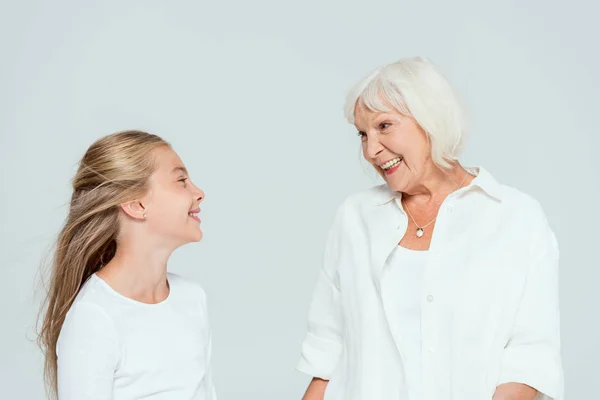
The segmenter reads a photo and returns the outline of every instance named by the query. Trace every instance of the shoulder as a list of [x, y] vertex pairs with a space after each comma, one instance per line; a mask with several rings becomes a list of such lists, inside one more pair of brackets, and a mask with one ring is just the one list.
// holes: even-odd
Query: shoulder
[[505, 210], [524, 222], [530, 226], [540, 228], [549, 228], [547, 216], [545, 211], [540, 201], [531, 194], [510, 186], [502, 184], [500, 185], [502, 194], [502, 205]]
[[73, 303], [68, 313], [79, 318], [85, 318], [86, 315], [100, 316], [99, 319], [112, 320], [110, 316], [117, 305], [116, 300], [113, 292], [103, 280], [93, 274], [82, 286]]
[[92, 275], [82, 286], [74, 301], [69, 309], [65, 320], [65, 324], [70, 323], [75, 324], [86, 323], [89, 321], [94, 321], [96, 325], [102, 324], [105, 325], [113, 325], [113, 320], [111, 317], [111, 310], [115, 308], [113, 304], [114, 297], [107, 288], [107, 284], [95, 275]]
[[499, 184], [502, 201], [499, 203], [502, 210], [500, 217], [504, 224], [509, 227], [512, 233], [512, 237], [525, 243], [529, 243], [530, 249], [535, 252], [540, 249], [558, 254], [558, 244], [557, 239], [548, 217], [544, 208], [539, 200], [531, 194], [511, 186]]
[[172, 290], [175, 290], [183, 296], [189, 299], [199, 301], [203, 306], [206, 302], [206, 294], [203, 288], [200, 284], [195, 281], [177, 274], [169, 272], [167, 276], [170, 285]]
[[97, 327], [101, 326], [110, 327], [113, 323], [109, 315], [102, 305], [94, 301], [91, 301], [87, 299], [77, 298], [73, 303], [67, 312], [63, 326], [79, 326], [83, 327], [91, 323]]
[[351, 206], [376, 205], [385, 203], [395, 198], [397, 194], [392, 191], [386, 184], [381, 184], [355, 192], [346, 197], [344, 204]]
[[355, 192], [347, 196], [342, 202], [338, 208], [337, 213], [340, 217], [344, 215], [355, 213], [365, 208], [384, 204], [391, 201], [396, 197], [396, 193], [390, 190], [386, 184], [381, 184], [370, 188]]
[[[529, 226], [533, 225], [543, 225], [547, 223], [545, 214], [540, 201], [530, 194], [514, 187], [500, 182], [488, 171], [482, 167], [467, 168], [475, 173], [476, 177], [470, 186], [474, 188], [482, 189], [478, 192], [487, 196], [477, 196], [477, 205], [481, 205], [492, 206], [486, 210], [496, 210], [501, 212], [502, 217], [509, 221], [521, 221]], [[485, 203], [480, 202], [485, 199]], [[486, 200], [495, 200], [492, 202]]]
[[393, 201], [398, 195], [387, 187], [386, 183], [363, 190], [355, 192], [347, 196], [337, 208], [332, 226], [332, 231], [354, 231], [357, 229], [362, 229], [363, 225], [367, 223], [382, 212], [386, 213], [391, 209], [387, 206], [393, 203]]
[[118, 334], [113, 320], [105, 310], [101, 304], [78, 297], [73, 303], [69, 309], [61, 328], [57, 344], [57, 352], [61, 348], [63, 352], [69, 349], [84, 348], [90, 345], [106, 350], [118, 348]]

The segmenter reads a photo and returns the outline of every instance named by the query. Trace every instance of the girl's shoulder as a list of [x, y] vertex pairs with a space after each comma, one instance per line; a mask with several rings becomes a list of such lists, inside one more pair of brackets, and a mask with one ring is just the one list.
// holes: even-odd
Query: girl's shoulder
[[206, 302], [206, 294], [202, 286], [197, 282], [193, 280], [174, 273], [169, 272], [167, 276], [169, 284], [172, 290], [177, 292], [178, 296], [182, 296], [191, 300], [195, 300], [199, 301], [203, 304], [207, 303]]

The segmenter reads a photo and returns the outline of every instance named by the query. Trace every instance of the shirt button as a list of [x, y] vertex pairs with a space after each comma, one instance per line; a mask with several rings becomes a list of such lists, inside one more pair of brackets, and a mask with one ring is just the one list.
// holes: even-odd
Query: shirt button
[[427, 297], [427, 301], [429, 302], [433, 302], [434, 297], [432, 295], [428, 295]]

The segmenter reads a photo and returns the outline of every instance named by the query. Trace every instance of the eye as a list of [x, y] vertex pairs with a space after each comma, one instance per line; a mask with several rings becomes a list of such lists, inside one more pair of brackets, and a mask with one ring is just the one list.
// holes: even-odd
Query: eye
[[392, 125], [389, 123], [381, 123], [379, 126], [380, 130], [384, 130], [388, 128], [388, 127]]
[[365, 132], [361, 131], [360, 130], [357, 134], [362, 140], [366, 140], [366, 136], [367, 136]]
[[186, 182], [188, 178], [182, 178], [178, 180], [178, 182], [182, 182], [184, 187], [186, 186]]

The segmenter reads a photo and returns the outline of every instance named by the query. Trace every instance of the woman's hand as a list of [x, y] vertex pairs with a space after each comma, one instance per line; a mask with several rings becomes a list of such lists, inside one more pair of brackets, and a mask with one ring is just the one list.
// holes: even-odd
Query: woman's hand
[[519, 383], [511, 383], [513, 382], [503, 384], [497, 387], [494, 395], [492, 400], [534, 400], [537, 394], [537, 390], [527, 385]]

